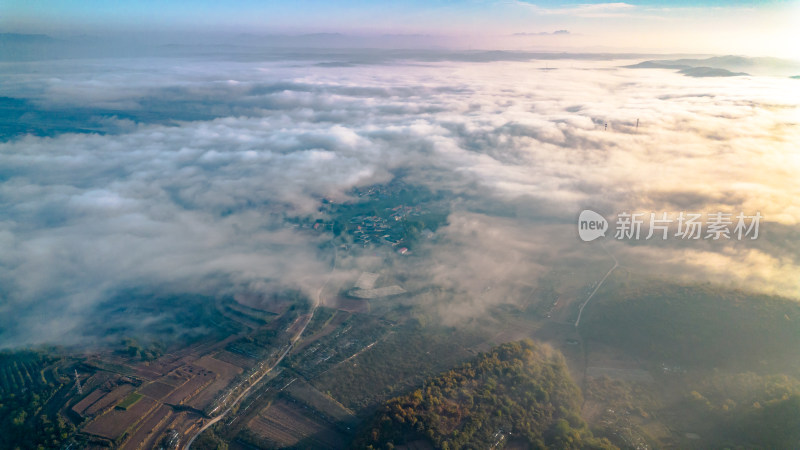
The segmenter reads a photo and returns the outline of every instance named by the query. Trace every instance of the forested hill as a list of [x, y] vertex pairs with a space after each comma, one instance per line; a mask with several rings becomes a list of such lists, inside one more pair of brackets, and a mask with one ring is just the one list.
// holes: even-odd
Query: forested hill
[[417, 441], [425, 441], [439, 449], [476, 448], [502, 448], [513, 442], [515, 447], [546, 448], [614, 448], [607, 440], [594, 438], [579, 414], [581, 402], [581, 393], [569, 377], [562, 355], [526, 340], [501, 345], [454, 369], [426, 381], [423, 388], [406, 395], [389, 400], [377, 412], [374, 418], [353, 443], [355, 448], [392, 448]]

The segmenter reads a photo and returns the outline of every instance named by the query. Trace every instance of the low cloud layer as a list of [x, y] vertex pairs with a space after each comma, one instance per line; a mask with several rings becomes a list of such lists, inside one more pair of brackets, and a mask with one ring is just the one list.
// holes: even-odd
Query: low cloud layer
[[320, 252], [327, 235], [289, 228], [286, 217], [325, 217], [319, 210], [323, 198], [347, 202], [352, 188], [390, 181], [395, 176], [452, 196], [449, 223], [419, 252], [428, 255], [411, 287], [437, 286], [460, 295], [449, 300], [421, 295], [420, 302], [455, 320], [474, 316], [494, 304], [520, 302], [542, 274], [585, 251], [600, 261], [603, 255], [576, 240], [575, 220], [580, 209], [591, 208], [609, 215], [625, 211], [762, 212], [764, 237], [747, 248], [685, 243], [656, 247], [613, 243], [621, 263], [659, 273], [675, 273], [739, 281], [753, 288], [799, 297], [800, 249], [794, 237], [800, 220], [797, 143], [800, 139], [800, 104], [794, 80], [772, 78], [694, 79], [664, 70], [620, 68], [636, 61], [540, 60], [491, 62], [410, 60], [361, 65], [324, 64], [327, 58], [274, 62], [212, 62], [186, 58], [44, 62], [6, 66], [1, 95], [28, 106], [25, 120], [46, 136], [9, 133], [0, 148], [0, 347], [81, 340], [81, 329], [91, 318], [91, 312], [122, 289], [145, 286], [213, 295], [242, 291], [255, 292], [290, 287], [314, 292], [331, 268]]

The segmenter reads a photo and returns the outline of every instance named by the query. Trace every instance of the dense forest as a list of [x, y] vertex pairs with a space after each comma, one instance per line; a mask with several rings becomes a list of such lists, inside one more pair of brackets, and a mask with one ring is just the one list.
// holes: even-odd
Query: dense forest
[[593, 437], [580, 415], [581, 393], [569, 377], [562, 355], [527, 340], [501, 345], [456, 368], [425, 381], [423, 387], [408, 394], [390, 400], [381, 406], [374, 417], [361, 432], [354, 442], [354, 448], [389, 448], [417, 441], [425, 441], [440, 449], [471, 448], [501, 448], [511, 443], [536, 448], [615, 448], [606, 440]]

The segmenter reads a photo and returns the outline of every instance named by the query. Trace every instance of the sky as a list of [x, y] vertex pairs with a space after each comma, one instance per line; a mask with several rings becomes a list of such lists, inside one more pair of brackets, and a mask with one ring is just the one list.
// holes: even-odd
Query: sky
[[[507, 48], [578, 49], [741, 54], [755, 56], [776, 56], [800, 58], [793, 42], [800, 25], [800, 1], [675, 1], [583, 2], [500, 0], [434, 1], [329, 1], [307, 0], [289, 2], [279, 1], [146, 1], [112, 2], [93, 0], [74, 1], [44, 0], [36, 1], [8, 0], [0, 8], [0, 29], [7, 32], [40, 33], [62, 36], [81, 35], [118, 35], [135, 34], [175, 39], [181, 34], [249, 33], [258, 34], [342, 33], [368, 36], [379, 34], [419, 34], [429, 36], [429, 44], [473, 48]], [[544, 35], [558, 30], [567, 30], [570, 34]]]

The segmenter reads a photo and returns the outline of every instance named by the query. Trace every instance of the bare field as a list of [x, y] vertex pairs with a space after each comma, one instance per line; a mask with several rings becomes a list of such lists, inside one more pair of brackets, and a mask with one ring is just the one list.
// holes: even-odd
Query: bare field
[[137, 372], [148, 375], [147, 378], [152, 379], [151, 374], [156, 374], [155, 378], [159, 378], [163, 374], [172, 372], [181, 366], [184, 362], [183, 360], [184, 356], [173, 354], [169, 354], [163, 356], [156, 360], [151, 362], [146, 366], [137, 367]]
[[[163, 433], [170, 428], [174, 428], [179, 429], [176, 425], [182, 417], [185, 417], [185, 413], [171, 413], [159, 424], [152, 431], [140, 444], [138, 448], [143, 449], [150, 449], [159, 448], [158, 445]], [[144, 425], [141, 429], [145, 429]]]
[[142, 394], [157, 400], [161, 400], [171, 393], [176, 387], [158, 381], [154, 381], [143, 386], [138, 392]]
[[183, 384], [172, 392], [169, 396], [164, 399], [164, 403], [173, 404], [182, 404], [188, 399], [195, 395], [203, 388], [215, 380], [214, 374], [206, 370], [200, 370], [193, 376]]
[[137, 430], [127, 441], [121, 448], [125, 450], [132, 450], [142, 448], [150, 448], [141, 446], [152, 435], [158, 435], [165, 427], [169, 417], [173, 414], [170, 407], [162, 404], [139, 426]]
[[328, 447], [341, 448], [346, 445], [344, 437], [326, 424], [322, 424], [304, 415], [297, 405], [293, 405], [283, 400], [279, 400], [263, 411], [248, 423], [248, 428], [261, 437], [282, 446], [293, 446], [305, 440], [313, 439], [315, 447]]
[[220, 360], [210, 356], [205, 356], [199, 359], [194, 362], [194, 365], [218, 374], [226, 378], [232, 378], [243, 372], [243, 369], [237, 366]]
[[103, 397], [98, 400], [85, 410], [86, 415], [94, 415], [101, 411], [114, 405], [115, 403], [123, 398], [134, 389], [134, 386], [127, 384], [122, 384], [114, 389]]
[[332, 398], [321, 392], [300, 378], [287, 389], [290, 396], [313, 409], [321, 414], [331, 421], [354, 424], [358, 421], [354, 414]]
[[157, 402], [149, 398], [144, 397], [130, 408], [126, 410], [113, 409], [104, 414], [88, 424], [83, 429], [84, 432], [114, 440], [118, 439], [125, 431], [134, 425], [147, 415], [147, 413], [157, 406]]
[[241, 368], [246, 369], [252, 367], [257, 361], [251, 358], [229, 352], [230, 351], [223, 350], [214, 355], [215, 359], [222, 361]]
[[194, 362], [195, 365], [202, 367], [216, 374], [216, 379], [207, 387], [191, 399], [188, 405], [197, 409], [202, 410], [212, 401], [220, 391], [226, 388], [237, 375], [243, 372], [241, 368], [225, 362], [221, 361], [209, 356], [206, 356]]
[[84, 415], [85, 410], [99, 399], [104, 395], [108, 393], [100, 389], [96, 389], [89, 394], [83, 399], [72, 407], [72, 410], [80, 415]]
[[177, 387], [182, 385], [194, 375], [185, 370], [185, 366], [183, 366], [175, 370], [160, 378], [158, 381]]

